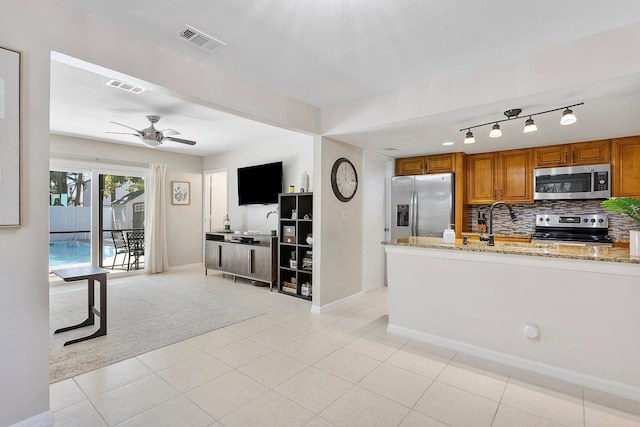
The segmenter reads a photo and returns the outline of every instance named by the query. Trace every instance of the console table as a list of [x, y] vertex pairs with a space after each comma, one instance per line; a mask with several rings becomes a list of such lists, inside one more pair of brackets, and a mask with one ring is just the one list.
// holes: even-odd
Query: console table
[[232, 276], [236, 281], [236, 276], [248, 279], [255, 283], [256, 281], [268, 283], [271, 290], [276, 280], [277, 246], [277, 237], [263, 234], [253, 235], [243, 235], [245, 234], [206, 232], [205, 237], [205, 275], [208, 269], [213, 269]]
[[[86, 320], [76, 325], [58, 329], [53, 333], [55, 334], [87, 326], [95, 325], [95, 315], [100, 316], [100, 325], [98, 330], [91, 335], [71, 340], [64, 343], [65, 346], [90, 339], [105, 335], [107, 334], [107, 276], [108, 270], [94, 266], [82, 266], [51, 271], [56, 275], [61, 278], [66, 282], [72, 282], [86, 279], [88, 282], [88, 316]], [[100, 310], [95, 309], [95, 300], [94, 281], [100, 282]]]

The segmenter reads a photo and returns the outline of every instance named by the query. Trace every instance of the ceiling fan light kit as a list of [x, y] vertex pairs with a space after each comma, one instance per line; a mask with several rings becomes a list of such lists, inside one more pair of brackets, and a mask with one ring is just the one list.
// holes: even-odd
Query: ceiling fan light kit
[[136, 133], [106, 132], [108, 133], [117, 134], [124, 134], [137, 136], [144, 145], [154, 148], [160, 146], [165, 141], [171, 141], [191, 145], [196, 145], [195, 141], [178, 138], [171, 136], [181, 134], [173, 129], [165, 129], [159, 132], [153, 125], [158, 122], [161, 117], [157, 115], [149, 115], [145, 117], [150, 121], [150, 127], [140, 130], [136, 129], [127, 125], [111, 121], [113, 123], [127, 128], [136, 131]]
[[[502, 132], [499, 123], [522, 118], [518, 116], [522, 113], [522, 109], [518, 108], [515, 108], [504, 111], [505, 119], [489, 122], [460, 129], [460, 132], [466, 131], [464, 143], [467, 144], [476, 142], [470, 129], [491, 125], [493, 125], [489, 135], [492, 138], [497, 138], [502, 136]], [[561, 125], [570, 125], [578, 121], [574, 113], [570, 108], [585, 104], [584, 101], [579, 103], [562, 107], [526, 115], [528, 118], [523, 129], [523, 133], [530, 133], [538, 130], [537, 126], [532, 118], [532, 116], [550, 113], [553, 112], [563, 110], [560, 122]]]

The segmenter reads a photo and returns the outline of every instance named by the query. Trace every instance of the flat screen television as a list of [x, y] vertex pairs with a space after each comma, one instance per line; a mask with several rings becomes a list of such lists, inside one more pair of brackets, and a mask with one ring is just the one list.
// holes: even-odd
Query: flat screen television
[[239, 205], [273, 204], [278, 202], [278, 195], [283, 191], [283, 164], [281, 160], [280, 162], [271, 163], [239, 168], [237, 170], [237, 181]]

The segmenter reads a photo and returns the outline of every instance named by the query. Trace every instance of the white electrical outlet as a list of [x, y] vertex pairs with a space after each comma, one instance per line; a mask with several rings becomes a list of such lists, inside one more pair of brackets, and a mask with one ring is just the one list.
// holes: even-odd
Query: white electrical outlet
[[171, 254], [171, 258], [173, 261], [177, 260], [177, 254], [176, 252], [172, 252]]

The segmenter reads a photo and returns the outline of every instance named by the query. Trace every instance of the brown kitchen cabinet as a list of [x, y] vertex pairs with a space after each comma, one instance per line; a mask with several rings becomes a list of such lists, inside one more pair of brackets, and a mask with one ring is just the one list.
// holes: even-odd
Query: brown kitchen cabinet
[[451, 173], [455, 172], [456, 164], [456, 153], [448, 153], [444, 154], [420, 156], [416, 157], [402, 158], [396, 159], [395, 168], [395, 175], [398, 176], [415, 175], [435, 173]]
[[456, 162], [455, 157], [455, 153], [446, 153], [448, 154], [436, 155], [431, 155], [425, 156], [425, 169], [427, 174], [436, 173], [451, 173], [455, 172]]
[[468, 196], [467, 203], [472, 204], [489, 204], [499, 200], [512, 203], [533, 203], [533, 149], [520, 149], [497, 152], [477, 154], [468, 156]]
[[421, 157], [400, 158], [395, 160], [395, 175], [398, 176], [414, 175], [418, 175], [426, 173], [425, 164], [425, 156], [419, 156]]
[[611, 159], [611, 140], [607, 139], [605, 140], [589, 141], [585, 142], [539, 147], [534, 148], [534, 168], [543, 168], [597, 164], [603, 164], [610, 163]]
[[611, 160], [613, 180], [612, 185], [612, 196], [617, 197], [640, 197], [640, 136], [634, 136], [632, 137], [620, 138], [612, 139], [612, 158]]

